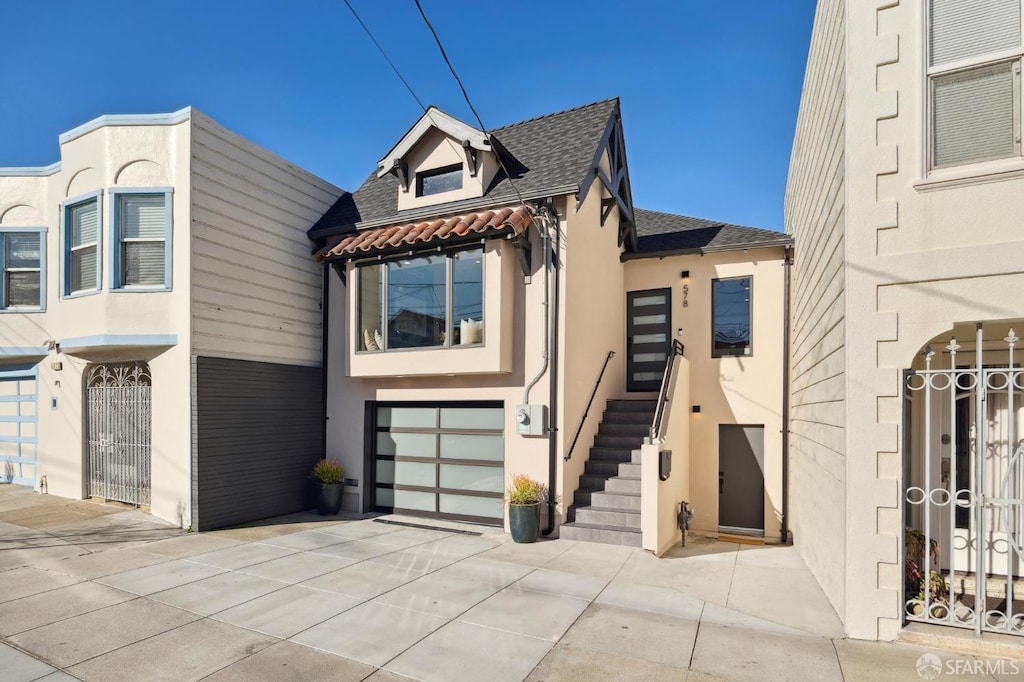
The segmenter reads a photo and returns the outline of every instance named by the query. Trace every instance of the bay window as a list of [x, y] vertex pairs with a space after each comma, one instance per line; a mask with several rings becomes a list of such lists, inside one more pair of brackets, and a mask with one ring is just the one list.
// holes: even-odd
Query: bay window
[[99, 291], [101, 286], [100, 277], [100, 244], [99, 197], [95, 196], [66, 206], [64, 210], [65, 229], [64, 240], [64, 294], [68, 296]]
[[162, 289], [170, 287], [170, 217], [169, 213], [170, 193], [113, 192], [112, 199], [114, 213], [113, 228], [114, 253], [112, 284], [113, 289]]
[[405, 258], [356, 267], [357, 302], [356, 348], [360, 351], [378, 351], [423, 348], [446, 348], [479, 345], [483, 343], [483, 249], [475, 249]]
[[41, 230], [19, 229], [0, 232], [0, 267], [2, 274], [0, 281], [0, 310], [42, 310], [45, 306], [45, 291], [43, 285], [45, 233]]
[[928, 167], [933, 170], [1003, 159], [1019, 159], [1021, 155], [1020, 131], [1021, 105], [1020, 81], [1022, 50], [1021, 29], [1022, 0], [929, 0], [927, 40], [928, 48], [929, 155]]

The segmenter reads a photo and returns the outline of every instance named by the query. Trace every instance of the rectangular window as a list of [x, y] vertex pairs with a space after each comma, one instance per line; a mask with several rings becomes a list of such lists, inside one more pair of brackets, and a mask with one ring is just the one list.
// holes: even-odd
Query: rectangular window
[[116, 247], [113, 288], [166, 288], [169, 284], [168, 274], [170, 258], [168, 234], [169, 230], [169, 219], [167, 209], [170, 195], [163, 193], [115, 193], [114, 198], [114, 219], [113, 230]]
[[479, 345], [483, 343], [483, 249], [477, 249], [398, 260], [358, 268], [356, 348], [362, 351], [374, 351]]
[[417, 173], [416, 184], [416, 196], [427, 196], [461, 189], [463, 185], [463, 166], [459, 164], [434, 170]]
[[65, 265], [66, 269], [64, 291], [66, 295], [100, 290], [100, 263], [99, 198], [96, 197], [65, 207]]
[[1020, 131], [1021, 103], [1020, 73], [1022, 56], [1021, 23], [1022, 0], [930, 0], [928, 16], [928, 95], [930, 120], [929, 143], [929, 169], [939, 169], [988, 161], [1021, 157]]
[[713, 320], [712, 357], [747, 356], [752, 355], [751, 332], [751, 311], [752, 277], [747, 277], [712, 280], [712, 310]]
[[19, 230], [0, 233], [0, 266], [2, 273], [0, 280], [0, 309], [9, 310], [20, 310], [24, 309], [41, 310], [45, 306], [43, 280], [43, 267], [44, 231]]

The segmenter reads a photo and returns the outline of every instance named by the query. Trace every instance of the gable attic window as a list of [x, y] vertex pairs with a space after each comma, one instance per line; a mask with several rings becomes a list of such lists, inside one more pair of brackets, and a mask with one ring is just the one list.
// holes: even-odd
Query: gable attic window
[[1020, 132], [1021, 102], [1020, 72], [1024, 49], [1021, 38], [1021, 13], [1023, 0], [930, 0], [928, 16], [928, 101], [929, 105], [928, 168], [932, 170], [1011, 158], [1021, 158]]
[[403, 349], [464, 347], [482, 345], [483, 339], [483, 249], [474, 249], [416, 257], [409, 257], [357, 267], [357, 294], [358, 303], [355, 348], [359, 351], [389, 351]]
[[463, 185], [463, 168], [461, 164], [454, 165], [428, 171], [416, 173], [416, 197], [422, 197], [462, 189]]

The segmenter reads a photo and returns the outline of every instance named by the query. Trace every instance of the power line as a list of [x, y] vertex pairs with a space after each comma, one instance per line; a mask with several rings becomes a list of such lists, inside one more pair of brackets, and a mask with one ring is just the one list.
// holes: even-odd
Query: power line
[[427, 108], [423, 103], [392, 61], [348, 0], [344, 0], [344, 2], [354, 17], [366, 33], [396, 75], [420, 107], [426, 112]]
[[[414, 1], [423, 19], [434, 38], [443, 58], [457, 83], [470, 109], [474, 115], [482, 131], [490, 139], [490, 135], [479, 114], [474, 106], [462, 81], [449, 58], [445, 49], [434, 27], [425, 12], [419, 0]], [[516, 187], [500, 154], [492, 145], [492, 150], [506, 176], [520, 203], [525, 204], [522, 196]]]

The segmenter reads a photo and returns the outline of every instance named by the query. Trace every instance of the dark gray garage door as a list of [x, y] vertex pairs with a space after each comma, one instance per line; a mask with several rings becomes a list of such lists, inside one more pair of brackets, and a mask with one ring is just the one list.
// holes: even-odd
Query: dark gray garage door
[[321, 368], [203, 357], [196, 359], [196, 439], [193, 457], [193, 529], [206, 530], [303, 510], [309, 506], [309, 472], [317, 460], [323, 456], [323, 434], [322, 375]]

